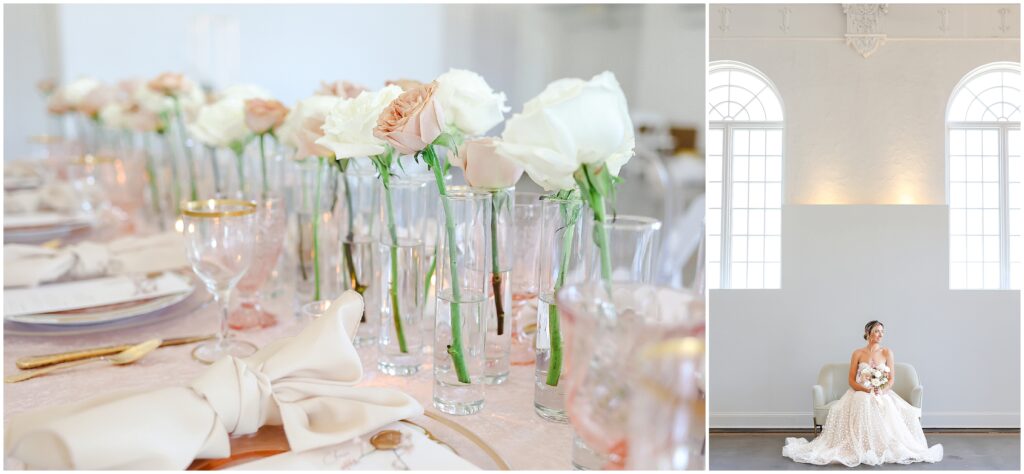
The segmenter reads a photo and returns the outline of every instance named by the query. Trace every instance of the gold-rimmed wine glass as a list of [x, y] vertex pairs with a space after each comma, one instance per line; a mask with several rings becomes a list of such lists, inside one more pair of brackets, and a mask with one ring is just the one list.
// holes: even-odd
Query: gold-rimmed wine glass
[[252, 234], [257, 206], [254, 202], [230, 199], [210, 199], [199, 201], [186, 202], [182, 210], [183, 230], [188, 257], [194, 271], [213, 295], [220, 310], [220, 326], [216, 339], [198, 346], [192, 353], [194, 358], [205, 363], [211, 363], [225, 356], [246, 357], [255, 352], [256, 348], [253, 344], [228, 337], [228, 327], [227, 323], [231, 292], [249, 268], [251, 261], [254, 238]]

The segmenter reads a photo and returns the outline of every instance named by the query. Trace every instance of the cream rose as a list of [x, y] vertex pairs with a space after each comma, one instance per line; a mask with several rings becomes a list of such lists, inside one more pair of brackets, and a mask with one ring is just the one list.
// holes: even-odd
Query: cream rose
[[160, 74], [155, 78], [149, 81], [147, 85], [150, 89], [159, 94], [169, 96], [180, 96], [190, 91], [194, 86], [187, 77], [179, 73], [165, 72]]
[[575, 186], [573, 175], [583, 164], [604, 164], [612, 175], [617, 175], [622, 166], [632, 157], [635, 143], [634, 132], [625, 97], [613, 74], [606, 71], [587, 81], [579, 79], [564, 79], [553, 82], [538, 96], [525, 104], [523, 111], [508, 120], [501, 140], [497, 145], [498, 152], [521, 164], [532, 179], [547, 190], [571, 189]]
[[99, 117], [104, 127], [115, 130], [119, 130], [128, 128], [128, 111], [124, 103], [117, 102], [113, 102], [103, 107], [99, 113]]
[[288, 115], [278, 131], [279, 136], [284, 143], [297, 149], [294, 158], [299, 159], [304, 159], [311, 156], [321, 156], [326, 157], [333, 156], [333, 151], [316, 143], [324, 134], [322, 128], [328, 114], [342, 99], [334, 96], [315, 95], [300, 101]]
[[452, 165], [462, 169], [467, 183], [474, 187], [488, 189], [500, 189], [514, 186], [523, 173], [523, 168], [517, 163], [496, 152], [495, 145], [498, 140], [490, 137], [467, 140], [458, 150], [458, 155], [449, 153], [449, 160]]
[[66, 101], [64, 91], [63, 89], [58, 88], [55, 92], [50, 95], [47, 101], [47, 109], [49, 113], [56, 115], [63, 115], [71, 110], [71, 105]]
[[102, 109], [116, 100], [117, 89], [111, 86], [105, 85], [101, 85], [94, 88], [79, 101], [76, 108], [79, 112], [89, 117], [98, 118], [99, 114]]
[[439, 103], [433, 99], [438, 85], [432, 82], [404, 92], [389, 104], [378, 118], [374, 136], [389, 143], [401, 154], [413, 155], [427, 147], [444, 132], [444, 112]]
[[280, 102], [276, 100], [266, 100], [265, 99], [249, 99], [244, 102], [245, 123], [249, 130], [256, 134], [263, 134], [269, 132], [282, 124], [288, 113], [288, 109]]
[[366, 157], [380, 155], [386, 151], [386, 142], [374, 135], [374, 129], [381, 114], [403, 91], [400, 87], [392, 85], [375, 92], [363, 92], [353, 99], [342, 100], [330, 110], [322, 127], [324, 134], [316, 143], [332, 150], [337, 158]]
[[[133, 92], [133, 99], [140, 107], [156, 114], [166, 113], [173, 113], [174, 103], [172, 98], [151, 88], [148, 83], [142, 82], [136, 86]], [[178, 97], [183, 113], [190, 117], [194, 115], [201, 106], [205, 105], [206, 100], [205, 93], [199, 88], [189, 81], [189, 88], [182, 92]]]
[[449, 125], [453, 125], [464, 134], [471, 136], [481, 135], [501, 122], [504, 118], [504, 113], [510, 110], [505, 104], [506, 98], [504, 93], [494, 92], [481, 75], [468, 70], [452, 69], [436, 79], [438, 85], [435, 99], [443, 109]]
[[230, 147], [245, 140], [249, 136], [250, 131], [245, 122], [244, 99], [226, 98], [209, 105], [201, 107], [194, 121], [187, 126], [190, 133], [203, 144], [214, 147]]
[[101, 83], [96, 79], [85, 77], [73, 81], [63, 88], [64, 96], [64, 100], [73, 108], [77, 108], [88, 94], [94, 89], [101, 86]]
[[239, 99], [243, 100], [254, 99], [272, 99], [270, 92], [259, 86], [247, 84], [236, 84], [227, 87], [220, 91], [216, 96], [216, 100], [231, 99]]

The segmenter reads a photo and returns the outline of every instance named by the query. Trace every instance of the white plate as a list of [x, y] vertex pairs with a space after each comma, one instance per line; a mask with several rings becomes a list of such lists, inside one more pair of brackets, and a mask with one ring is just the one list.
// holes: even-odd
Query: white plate
[[183, 301], [195, 292], [195, 282], [188, 278], [189, 290], [185, 292], [151, 298], [95, 307], [49, 313], [31, 314], [13, 316], [5, 314], [4, 319], [11, 322], [35, 325], [68, 326], [77, 326], [107, 323], [132, 318], [149, 314], [162, 310]]
[[92, 218], [85, 216], [72, 216], [53, 213], [35, 213], [20, 215], [4, 215], [4, 243], [39, 243], [58, 238], [63, 238], [77, 231], [90, 228], [94, 222]]

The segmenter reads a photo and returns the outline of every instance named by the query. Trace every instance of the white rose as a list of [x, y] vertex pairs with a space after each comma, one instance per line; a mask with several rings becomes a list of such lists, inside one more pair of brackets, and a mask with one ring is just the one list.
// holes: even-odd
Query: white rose
[[82, 77], [66, 85], [63, 90], [65, 101], [75, 109], [91, 91], [101, 85], [100, 81], [89, 77]]
[[483, 134], [504, 120], [504, 113], [510, 110], [505, 104], [506, 98], [504, 93], [494, 91], [480, 75], [471, 71], [458, 69], [452, 69], [435, 79], [438, 85], [434, 98], [441, 106], [448, 122], [466, 135], [474, 136]]
[[374, 136], [373, 132], [382, 111], [403, 92], [400, 87], [392, 85], [375, 92], [363, 91], [357, 97], [340, 101], [329, 112], [322, 127], [324, 134], [316, 143], [332, 150], [338, 159], [347, 158], [375, 156], [384, 153], [386, 149], [386, 142]]
[[128, 128], [128, 115], [123, 104], [116, 102], [104, 106], [100, 111], [99, 116], [104, 127], [111, 129], [118, 130]]
[[873, 376], [876, 378], [878, 378], [882, 376], [882, 372], [879, 370], [874, 370], [873, 372]]
[[572, 175], [584, 164], [604, 164], [612, 175], [618, 175], [620, 169], [632, 156], [635, 143], [634, 131], [624, 94], [612, 73], [606, 71], [587, 81], [579, 79], [564, 79], [553, 82], [538, 96], [525, 104], [523, 111], [508, 120], [497, 151], [520, 164], [531, 178], [547, 190], [571, 189], [576, 185]]
[[259, 86], [246, 84], [238, 84], [229, 86], [222, 90], [218, 95], [219, 100], [230, 99], [239, 99], [243, 100], [250, 99], [271, 99], [272, 97], [269, 91]]
[[878, 387], [882, 385], [882, 381], [878, 379], [875, 379], [871, 382], [873, 386]]
[[244, 100], [236, 98], [226, 98], [209, 105], [201, 107], [194, 122], [187, 126], [192, 135], [205, 145], [216, 147], [229, 147], [236, 143], [244, 141], [247, 137], [251, 133], [245, 123]]
[[887, 373], [890, 372], [890, 368], [887, 366], [883, 366], [883, 371]]

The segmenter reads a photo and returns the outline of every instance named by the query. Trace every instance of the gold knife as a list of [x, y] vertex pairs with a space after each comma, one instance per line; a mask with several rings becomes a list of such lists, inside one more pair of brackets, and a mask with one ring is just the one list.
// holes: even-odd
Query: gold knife
[[[92, 358], [119, 353], [136, 344], [137, 343], [129, 343], [120, 345], [80, 350], [54, 354], [35, 356], [28, 356], [17, 359], [16, 366], [21, 369], [31, 369], [66, 362]], [[181, 345], [207, 340], [216, 336], [213, 335], [207, 335], [203, 336], [196, 336], [165, 339], [159, 347], [163, 347]]]

